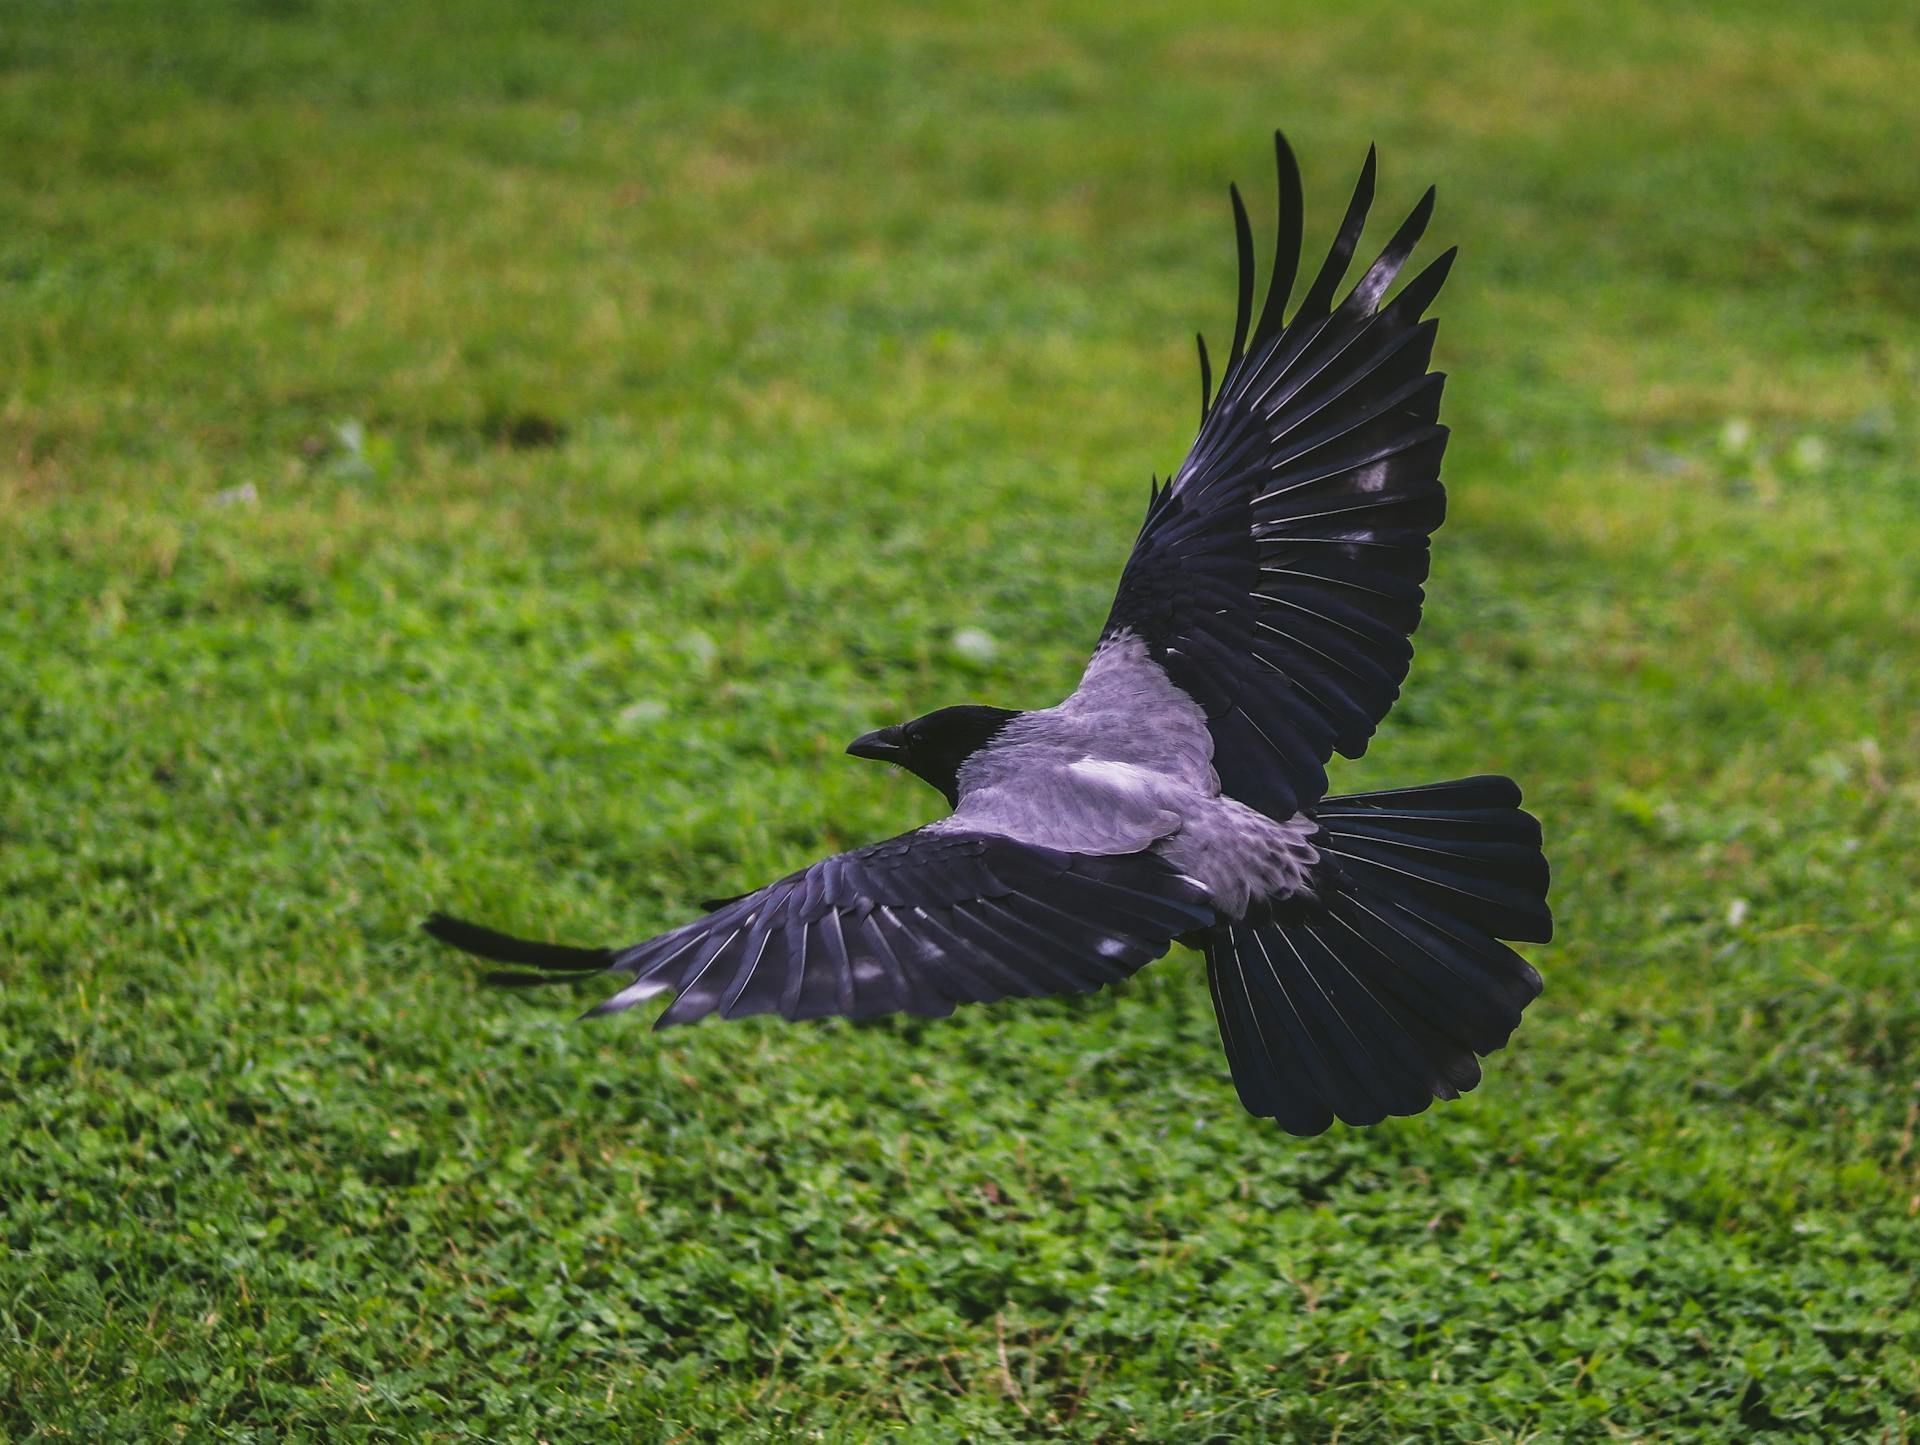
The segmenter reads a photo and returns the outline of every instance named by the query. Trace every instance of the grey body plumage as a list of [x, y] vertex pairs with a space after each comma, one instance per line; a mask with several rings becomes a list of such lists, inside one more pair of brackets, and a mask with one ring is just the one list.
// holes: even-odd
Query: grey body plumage
[[1204, 711], [1173, 684], [1140, 639], [1124, 629], [1101, 643], [1075, 692], [1055, 707], [1021, 714], [962, 765], [957, 809], [932, 829], [990, 832], [1042, 847], [1099, 855], [1151, 852], [1203, 887], [1218, 913], [1238, 920], [1256, 900], [1304, 894], [1319, 853], [1310, 840], [1319, 827], [1303, 813], [1278, 821], [1222, 794]]
[[596, 1014], [671, 993], [657, 1025], [774, 1011], [787, 1019], [951, 1011], [957, 1004], [1092, 989], [1124, 978], [1180, 940], [1200, 946], [1234, 1081], [1245, 1107], [1299, 1134], [1411, 1112], [1474, 1087], [1480, 1056], [1504, 1045], [1541, 980], [1501, 939], [1545, 941], [1552, 931], [1539, 829], [1510, 780], [1491, 776], [1342, 798], [1324, 796], [1330, 754], [1359, 755], [1399, 693], [1424, 598], [1429, 536], [1443, 518], [1441, 375], [1427, 371], [1436, 325], [1424, 316], [1451, 264], [1450, 251], [1386, 299], [1432, 212], [1431, 190], [1344, 299], [1334, 301], [1373, 196], [1371, 152], [1331, 252], [1290, 318], [1286, 313], [1300, 252], [1300, 182], [1290, 149], [1276, 136], [1281, 220], [1267, 299], [1255, 317], [1251, 228], [1233, 192], [1241, 278], [1234, 337], [1217, 393], [1202, 342], [1203, 423], [1187, 459], [1151, 501], [1100, 641], [1077, 688], [1058, 705], [1027, 711], [971, 705], [948, 708], [856, 738], [848, 752], [905, 767], [943, 793], [951, 814], [903, 836], [826, 859], [754, 892], [715, 902], [704, 917], [625, 949], [582, 949], [522, 940], [437, 914], [428, 931], [481, 957], [565, 976], [604, 971], [627, 980]]

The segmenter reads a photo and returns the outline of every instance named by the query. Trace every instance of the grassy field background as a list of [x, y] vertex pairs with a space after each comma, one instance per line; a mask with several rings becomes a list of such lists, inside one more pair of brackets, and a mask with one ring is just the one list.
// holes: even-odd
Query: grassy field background
[[[1920, 27], [1910, 4], [1527, 5], [1157, 6], [108, 4], [21, 0], [0, 12], [0, 1431], [15, 1438], [1909, 1440], [1920, 1403], [1920, 938], [1912, 915], [1920, 812]], [[414, 929], [430, 906], [583, 942], [634, 938], [811, 858], [930, 817], [920, 785], [837, 754], [856, 732], [958, 700], [1044, 705], [1072, 685], [1157, 470], [1181, 456], [1198, 407], [1190, 333], [1231, 329], [1230, 177], [1267, 215], [1270, 129], [1287, 127], [1308, 171], [1310, 248], [1323, 246], [1369, 140], [1382, 152], [1380, 239], [1431, 180], [1462, 261], [1439, 305], [1452, 495], [1409, 690], [1347, 788], [1509, 770], [1546, 823], [1561, 935], [1537, 956], [1548, 990], [1477, 1094], [1417, 1119], [1299, 1142], [1241, 1115], [1195, 956], [1181, 952], [1111, 994], [862, 1027], [573, 1025], [593, 992], [500, 996]]]

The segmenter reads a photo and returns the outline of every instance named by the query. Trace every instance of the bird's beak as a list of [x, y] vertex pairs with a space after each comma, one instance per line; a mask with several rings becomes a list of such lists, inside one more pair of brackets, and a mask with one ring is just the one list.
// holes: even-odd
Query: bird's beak
[[868, 733], [856, 739], [848, 745], [846, 752], [852, 756], [886, 762], [902, 763], [907, 755], [904, 733], [899, 726], [891, 726]]

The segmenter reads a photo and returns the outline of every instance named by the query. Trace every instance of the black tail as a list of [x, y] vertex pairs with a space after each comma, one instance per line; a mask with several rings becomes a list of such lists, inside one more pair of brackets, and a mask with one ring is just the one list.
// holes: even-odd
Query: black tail
[[537, 975], [504, 970], [486, 975], [486, 982], [508, 986], [525, 986], [569, 981], [574, 976], [606, 969], [615, 957], [615, 950], [575, 947], [522, 939], [437, 912], [424, 921], [423, 929], [437, 939], [488, 961], [528, 966], [548, 971]]
[[1455, 1098], [1482, 1077], [1476, 1057], [1502, 1047], [1543, 985], [1535, 969], [1497, 939], [1547, 942], [1553, 925], [1545, 899], [1549, 876], [1537, 820], [1519, 809], [1520, 790], [1505, 777], [1478, 777], [1405, 790], [1326, 798], [1315, 810], [1323, 861], [1317, 898], [1284, 903], [1206, 934], [1208, 970], [1222, 1035], [1242, 1102], [1255, 1115], [1273, 1117], [1292, 1134], [1317, 1135], [1337, 1117], [1354, 1126], [1423, 1111], [1433, 1097]]

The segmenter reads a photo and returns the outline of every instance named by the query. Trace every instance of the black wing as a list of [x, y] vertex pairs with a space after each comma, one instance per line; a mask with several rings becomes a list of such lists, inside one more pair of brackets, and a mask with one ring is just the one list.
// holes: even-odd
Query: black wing
[[1291, 320], [1282, 322], [1299, 262], [1302, 184], [1285, 138], [1278, 135], [1279, 229], [1270, 290], [1254, 323], [1252, 237], [1237, 189], [1232, 194], [1239, 254], [1239, 296], [1234, 340], [1217, 397], [1210, 397], [1207, 354], [1201, 341], [1202, 425], [1190, 455], [1164, 489], [1155, 488], [1102, 638], [1130, 629], [1207, 713], [1224, 792], [1282, 819], [1324, 794], [1331, 751], [1358, 757], [1396, 698], [1409, 666], [1428, 568], [1428, 537], [1445, 515], [1439, 468], [1447, 431], [1436, 422], [1444, 376], [1427, 371], [1437, 323], [1421, 317], [1443, 282], [1455, 252], [1444, 253], [1384, 307], [1382, 300], [1422, 233], [1433, 207], [1431, 189], [1345, 299], [1334, 303], [1373, 198], [1375, 163], [1371, 150], [1331, 252]]
[[[583, 949], [526, 941], [439, 914], [425, 925], [435, 937], [487, 959], [573, 974], [602, 970], [631, 978], [625, 987], [591, 1012], [613, 1012], [665, 991], [677, 995], [655, 1027], [717, 1014], [729, 1018], [773, 1011], [790, 1020], [840, 1015], [860, 1019], [898, 1011], [941, 1017], [960, 1003], [1086, 991], [1123, 979], [1166, 952], [1172, 938], [1215, 921], [1205, 890], [1153, 855], [1087, 856], [1034, 847], [1001, 836], [926, 828], [822, 861], [751, 894], [725, 902], [700, 920], [626, 949]], [[500, 982], [534, 982], [524, 975], [503, 975]]]

